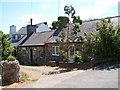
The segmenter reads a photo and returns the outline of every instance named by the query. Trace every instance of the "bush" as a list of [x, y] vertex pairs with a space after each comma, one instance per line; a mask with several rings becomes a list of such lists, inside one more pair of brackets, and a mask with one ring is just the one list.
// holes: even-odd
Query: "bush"
[[6, 59], [9, 61], [15, 61], [17, 59], [13, 56], [10, 56]]
[[66, 54], [68, 53], [62, 50], [60, 52], [60, 56], [62, 57], [64, 62], [68, 62], [69, 60], [69, 56]]
[[7, 34], [2, 34], [2, 36], [0, 34], [0, 38], [1, 36], [2, 38], [1, 37], [2, 42], [0, 46], [1, 50], [0, 50], [2, 53], [2, 60], [6, 60], [7, 58], [10, 54], [10, 53], [14, 51], [14, 48], [11, 43], [8, 39], [9, 38]]
[[23, 82], [28, 80], [29, 78], [28, 74], [27, 74], [24, 72], [19, 72], [21, 73], [20, 77], [20, 81], [24, 81]]
[[102, 57], [119, 57], [120, 53], [120, 27], [116, 26], [109, 22], [111, 21], [102, 19], [101, 21], [97, 23], [97, 27], [96, 31], [100, 33], [94, 34], [88, 34], [86, 37], [85, 42], [83, 46], [83, 48], [84, 54], [89, 55], [95, 57], [97, 56]]
[[73, 56], [73, 60], [74, 62], [78, 62], [82, 63], [83, 61], [81, 52], [77, 51], [75, 55]]

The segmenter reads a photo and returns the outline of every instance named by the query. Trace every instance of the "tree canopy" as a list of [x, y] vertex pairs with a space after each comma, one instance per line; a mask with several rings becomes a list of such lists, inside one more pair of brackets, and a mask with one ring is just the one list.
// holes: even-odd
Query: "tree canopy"
[[2, 31], [0, 34], [0, 40], [1, 38], [0, 42], [1, 40], [0, 46], [1, 58], [2, 60], [6, 60], [7, 58], [14, 49], [12, 45], [11, 44], [11, 43], [8, 39], [8, 35], [4, 34], [3, 33]]
[[75, 16], [76, 11], [75, 10], [73, 6], [71, 4], [70, 6], [68, 5], [64, 7], [64, 11], [66, 15], [67, 13], [67, 17], [58, 17], [58, 21], [53, 21], [52, 26], [53, 29], [55, 29], [59, 28], [61, 30], [58, 36], [60, 38], [58, 41], [58, 39], [56, 40], [60, 47], [60, 55], [63, 57], [64, 61], [68, 61], [69, 59], [69, 53], [70, 47], [69, 43], [72, 42], [74, 42], [76, 40], [80, 41], [81, 40], [81, 36], [77, 36], [77, 33], [80, 32], [79, 25], [82, 24], [82, 19], [81, 21], [80, 16]]
[[96, 29], [99, 33], [95, 35], [96, 34], [90, 34], [86, 36], [86, 40], [84, 46], [84, 51], [85, 53], [93, 56], [108, 57], [118, 57], [120, 54], [120, 27], [116, 26], [112, 24], [110, 19], [106, 20], [105, 19], [101, 19], [101, 21], [97, 23], [97, 29]]

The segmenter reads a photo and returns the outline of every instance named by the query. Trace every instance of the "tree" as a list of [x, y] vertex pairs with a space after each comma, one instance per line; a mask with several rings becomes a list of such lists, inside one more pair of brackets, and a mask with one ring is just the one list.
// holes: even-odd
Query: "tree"
[[95, 35], [96, 34], [91, 34], [86, 36], [86, 40], [84, 45], [84, 49], [85, 53], [93, 56], [108, 57], [119, 57], [120, 53], [120, 28], [118, 26], [114, 26], [111, 22], [111, 21], [109, 18], [108, 20], [102, 19], [101, 21], [97, 23], [97, 29], [96, 29], [99, 33]]
[[58, 21], [54, 21], [53, 20], [51, 29], [56, 29], [60, 26], [59, 25]]
[[69, 21], [68, 17], [63, 16], [59, 16], [61, 17], [58, 17], [58, 21], [53, 21], [51, 25], [52, 25], [51, 29], [58, 29], [58, 28], [62, 30], [62, 29], [67, 27], [67, 25], [66, 25]]
[[11, 44], [11, 43], [8, 39], [8, 35], [4, 34], [2, 33], [4, 32], [0, 33], [1, 44], [0, 45], [0, 49], [2, 53], [2, 58], [0, 59], [4, 60], [8, 59], [7, 58], [14, 49], [12, 45]]
[[[70, 6], [65, 6], [64, 8], [65, 14], [69, 15], [68, 16], [65, 20], [60, 19], [59, 21], [58, 19], [58, 25], [57, 23], [58, 27], [59, 29], [60, 27], [61, 31], [59, 35], [60, 39], [58, 40], [57, 41], [60, 47], [60, 51], [62, 57], [63, 56], [64, 61], [68, 61], [69, 59], [69, 53], [68, 53], [70, 49], [70, 43], [75, 41], [76, 40], [80, 41], [82, 39], [81, 36], [78, 36], [77, 33], [80, 32], [79, 25], [82, 24], [82, 21], [79, 16], [75, 16], [75, 11], [74, 6], [73, 8], [70, 4]], [[72, 25], [73, 28], [72, 29], [70, 28]], [[70, 20], [73, 19], [72, 21]], [[66, 21], [66, 25], [65, 23]], [[67, 19], [68, 18], [68, 21]]]
[[118, 26], [114, 26], [111, 22], [111, 21], [109, 18], [108, 20], [102, 19], [101, 22], [100, 21], [97, 25], [97, 31], [99, 31], [99, 39], [100, 37], [99, 43], [99, 47], [100, 49], [99, 50], [103, 53], [100, 53], [97, 49], [98, 52], [95, 53], [104, 57], [115, 57], [119, 55], [120, 54], [119, 50], [120, 52], [119, 44], [120, 46], [120, 31]]
[[66, 14], [70, 17], [71, 15], [71, 19], [75, 14], [76, 13], [74, 7], [71, 6], [73, 5], [68, 6], [67, 4], [64, 8], [65, 14]]
[[2, 36], [3, 32], [1, 30], [0, 32], [0, 60], [2, 60]]

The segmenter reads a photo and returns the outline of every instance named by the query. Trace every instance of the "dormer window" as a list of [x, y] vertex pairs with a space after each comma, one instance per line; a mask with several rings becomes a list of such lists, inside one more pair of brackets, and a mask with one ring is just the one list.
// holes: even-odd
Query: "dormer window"
[[21, 37], [21, 35], [18, 35], [18, 39], [22, 38]]
[[14, 34], [13, 37], [14, 40], [16, 38]]

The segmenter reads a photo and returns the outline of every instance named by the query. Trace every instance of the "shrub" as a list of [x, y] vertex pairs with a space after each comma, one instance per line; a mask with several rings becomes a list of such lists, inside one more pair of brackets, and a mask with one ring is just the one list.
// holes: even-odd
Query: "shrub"
[[2, 41], [0, 48], [2, 49], [0, 50], [2, 53], [2, 60], [6, 60], [8, 56], [9, 56], [12, 51], [13, 53], [14, 48], [9, 40], [8, 41], [9, 36], [5, 34], [2, 34], [2, 36], [0, 34], [0, 37], [2, 37], [1, 39]]
[[74, 59], [74, 56], [70, 56], [69, 58], [69, 62], [74, 62], [73, 57]]
[[82, 63], [83, 61], [81, 52], [77, 51], [75, 55], [73, 56], [73, 60], [74, 62], [78, 62]]
[[28, 80], [29, 78], [28, 74], [27, 74], [24, 72], [19, 72], [21, 73], [20, 80], [20, 81], [24, 81], [23, 82]]
[[68, 62], [69, 60], [69, 56], [68, 58], [67, 52], [66, 52], [62, 50], [60, 52], [60, 56], [62, 57], [64, 62]]
[[112, 23], [111, 24], [109, 20], [105, 20], [103, 19], [99, 22], [98, 22], [96, 26], [97, 26], [97, 27], [96, 31], [100, 33], [95, 34], [91, 34], [87, 35], [85, 40], [86, 40], [83, 47], [84, 54], [86, 54], [92, 56], [108, 57], [119, 57], [120, 53], [120, 45], [119, 47], [120, 43], [120, 27], [116, 26], [115, 27]]
[[13, 56], [10, 56], [6, 59], [9, 61], [15, 61], [17, 59]]

